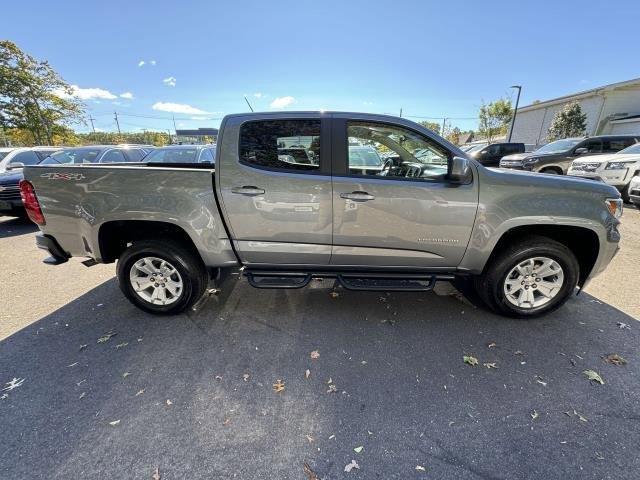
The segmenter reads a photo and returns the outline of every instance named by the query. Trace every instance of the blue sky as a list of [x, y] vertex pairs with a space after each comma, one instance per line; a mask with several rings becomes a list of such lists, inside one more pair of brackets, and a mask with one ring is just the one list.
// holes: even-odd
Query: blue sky
[[465, 129], [474, 127], [480, 102], [513, 95], [510, 85], [523, 84], [521, 107], [537, 99], [542, 100], [640, 76], [637, 36], [640, 2], [621, 0], [603, 3], [564, 1], [444, 1], [266, 1], [188, 2], [164, 1], [56, 2], [50, 1], [9, 2], [3, 6], [0, 36], [13, 41], [36, 58], [47, 59], [69, 83], [77, 86], [99, 130], [115, 130], [113, 111], [118, 110], [122, 130], [173, 129], [171, 117], [175, 115], [178, 128], [217, 127], [223, 114], [248, 111], [242, 95], [247, 95], [256, 110], [346, 110], [397, 114], [402, 106], [405, 117], [452, 117], [451, 123]]

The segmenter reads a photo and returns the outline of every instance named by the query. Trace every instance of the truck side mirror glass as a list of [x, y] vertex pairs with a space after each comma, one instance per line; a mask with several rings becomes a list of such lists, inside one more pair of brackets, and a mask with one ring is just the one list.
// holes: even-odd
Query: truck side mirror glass
[[578, 148], [574, 151], [575, 155], [581, 155], [587, 153], [588, 153], [588, 149], [584, 147], [579, 147], [581, 148]]
[[470, 183], [472, 178], [472, 174], [469, 160], [465, 158], [456, 156], [452, 158], [451, 167], [449, 175], [449, 180], [453, 183], [462, 184], [466, 184]]

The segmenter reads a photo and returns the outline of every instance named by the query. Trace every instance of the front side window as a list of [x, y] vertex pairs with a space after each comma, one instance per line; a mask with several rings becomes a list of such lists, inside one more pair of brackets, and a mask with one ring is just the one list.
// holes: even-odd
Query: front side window
[[614, 153], [624, 149], [635, 143], [635, 139], [631, 138], [626, 139], [625, 137], [620, 139], [603, 139], [603, 152]]
[[163, 149], [157, 149], [152, 151], [144, 158], [145, 162], [170, 163], [196, 163], [198, 156], [198, 149], [193, 147], [182, 147], [178, 148], [171, 147]]
[[213, 163], [214, 161], [214, 157], [211, 149], [207, 148], [204, 148], [201, 153], [200, 158], [200, 162], [203, 163]]
[[447, 174], [448, 168], [449, 152], [444, 148], [426, 137], [403, 127], [383, 123], [354, 121], [347, 124], [347, 132], [349, 144], [348, 153], [349, 174], [357, 176], [373, 176], [383, 178], [397, 179], [404, 178], [415, 180], [434, 181], [443, 180]]
[[56, 152], [52, 154], [44, 160], [42, 162], [43, 165], [50, 164], [67, 164], [72, 163], [76, 164], [87, 163], [94, 163], [101, 150], [100, 149], [80, 148], [78, 149], [70, 149]]
[[321, 124], [320, 120], [268, 120], [264, 121], [254, 121], [243, 124], [240, 131], [240, 162], [251, 166], [283, 170], [310, 171], [318, 171], [320, 167], [320, 132]]
[[127, 161], [123, 153], [119, 150], [110, 150], [104, 155], [100, 161], [100, 163], [122, 163]]

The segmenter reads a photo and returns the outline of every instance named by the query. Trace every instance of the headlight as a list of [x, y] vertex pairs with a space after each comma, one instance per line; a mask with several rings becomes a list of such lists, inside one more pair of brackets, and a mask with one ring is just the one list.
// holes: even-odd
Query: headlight
[[618, 199], [606, 199], [605, 202], [609, 211], [614, 217], [618, 218], [622, 216], [623, 210], [623, 203], [622, 199], [616, 198]]
[[540, 158], [536, 157], [530, 157], [532, 158], [527, 158], [523, 160], [523, 164], [526, 165], [532, 165], [540, 160]]
[[605, 168], [605, 170], [615, 170], [628, 168], [628, 167], [633, 164], [637, 162], [634, 161], [620, 161], [616, 162], [609, 162]]

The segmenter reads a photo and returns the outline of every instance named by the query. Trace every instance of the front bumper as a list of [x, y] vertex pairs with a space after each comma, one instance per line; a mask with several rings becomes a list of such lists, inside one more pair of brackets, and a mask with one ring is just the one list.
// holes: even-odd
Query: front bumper
[[580, 178], [584, 178], [602, 181], [619, 189], [623, 189], [628, 181], [630, 170], [628, 169], [620, 169], [614, 170], [600, 169], [588, 171], [586, 170], [577, 170], [571, 167], [566, 174]]
[[52, 265], [58, 265], [67, 262], [70, 257], [68, 253], [64, 251], [57, 241], [53, 236], [44, 234], [40, 232], [41, 233], [36, 234], [36, 243], [37, 247], [48, 252], [50, 256], [43, 260], [44, 263]]
[[4, 199], [0, 198], [0, 216], [25, 216], [26, 214], [23, 204], [21, 199]]

